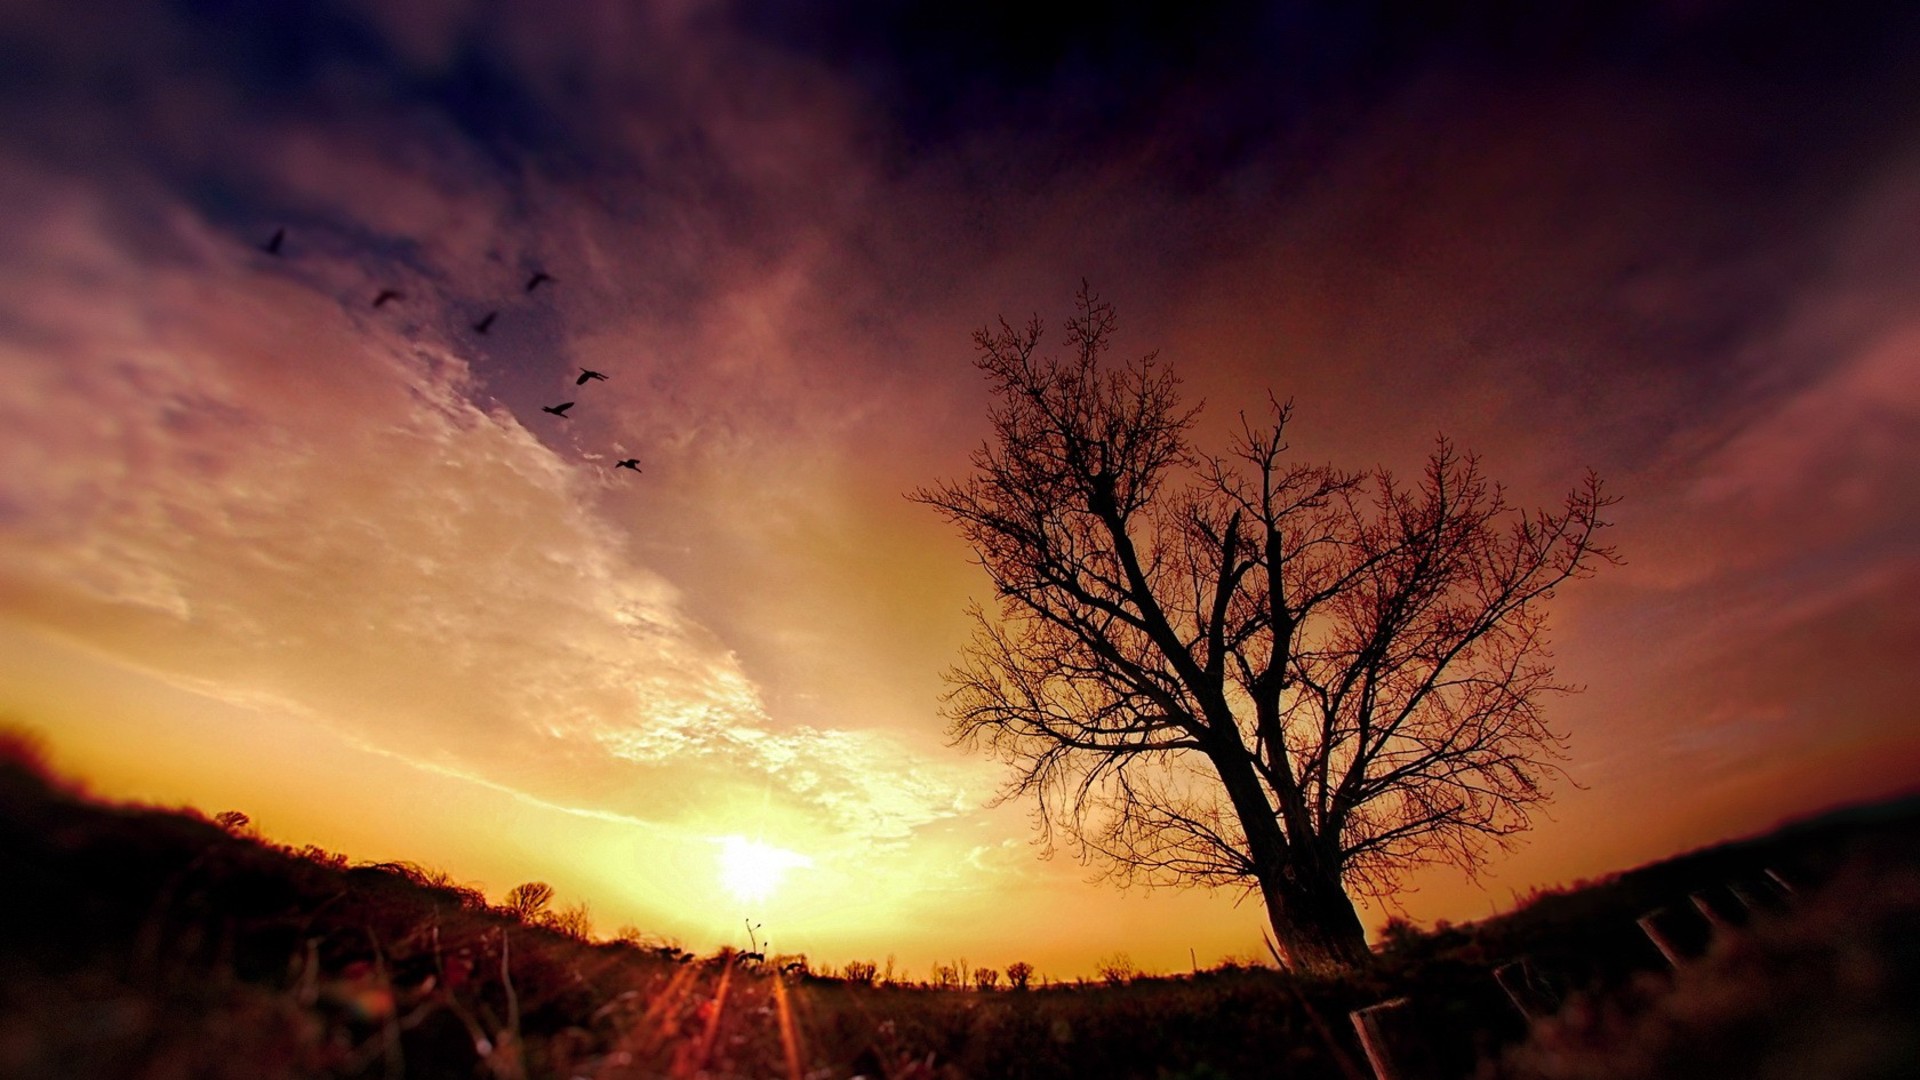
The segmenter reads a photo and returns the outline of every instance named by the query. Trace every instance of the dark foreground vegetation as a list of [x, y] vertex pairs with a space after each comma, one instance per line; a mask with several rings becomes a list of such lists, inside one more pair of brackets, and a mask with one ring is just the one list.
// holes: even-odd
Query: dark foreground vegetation
[[[1920, 998], [1920, 804], [1910, 801], [1846, 812], [1544, 896], [1499, 919], [1424, 933], [1393, 925], [1373, 969], [1347, 978], [1296, 978], [1270, 969], [1230, 967], [1184, 976], [993, 991], [889, 986], [820, 975], [738, 953], [703, 959], [641, 940], [589, 941], [583, 921], [524, 894], [499, 907], [441, 875], [405, 864], [350, 866], [334, 855], [274, 847], [240, 828], [177, 812], [98, 804], [53, 782], [17, 742], [0, 752], [0, 1077], [464, 1078], [785, 1077], [1371, 1077], [1349, 1012], [1399, 998], [1380, 1023], [1403, 1077], [1895, 1077], [1920, 1059], [1920, 1031], [1909, 1005]], [[1647, 913], [1681, 963], [1673, 967], [1636, 923]]]

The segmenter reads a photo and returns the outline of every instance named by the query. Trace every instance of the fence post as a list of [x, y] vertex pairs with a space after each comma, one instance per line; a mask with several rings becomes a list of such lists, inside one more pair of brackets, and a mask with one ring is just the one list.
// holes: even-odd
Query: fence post
[[1556, 1014], [1561, 1003], [1558, 994], [1540, 978], [1534, 969], [1529, 957], [1523, 957], [1496, 967], [1493, 971], [1494, 979], [1527, 1021], [1532, 1022]]
[[1697, 891], [1689, 894], [1690, 903], [1708, 923], [1714, 933], [1722, 932], [1732, 928], [1732, 923], [1725, 913], [1719, 910], [1706, 893]]
[[1764, 870], [1765, 876], [1790, 900], [1794, 898], [1799, 890], [1790, 882], [1775, 868], [1769, 867]]
[[1641, 916], [1636, 922], [1647, 937], [1671, 966], [1676, 969], [1681, 966], [1683, 958], [1681, 953], [1658, 925], [1658, 921], [1666, 914], [1668, 909], [1660, 908]]
[[1350, 1018], [1358, 1034], [1364, 1052], [1377, 1080], [1402, 1080], [1401, 1074], [1396, 1071], [1387, 1035], [1381, 1024], [1381, 1014], [1406, 1006], [1408, 999], [1403, 997], [1389, 1000], [1352, 1012]]
[[1358, 1034], [1365, 1054], [1377, 1080], [1441, 1080], [1443, 1073], [1419, 1026], [1418, 1019], [1409, 997], [1398, 997], [1352, 1012], [1350, 1018]]
[[1767, 908], [1761, 899], [1741, 881], [1728, 881], [1727, 888], [1736, 900], [1746, 911], [1750, 917], [1763, 915], [1767, 913]]

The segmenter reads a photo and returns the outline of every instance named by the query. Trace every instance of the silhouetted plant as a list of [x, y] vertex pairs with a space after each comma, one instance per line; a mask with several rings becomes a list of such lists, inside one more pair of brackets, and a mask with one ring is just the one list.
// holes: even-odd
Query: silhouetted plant
[[676, 940], [657, 934], [647, 932], [629, 924], [618, 927], [613, 940], [619, 944], [673, 963], [682, 963], [692, 958], [692, 954]]
[[997, 611], [973, 607], [974, 639], [950, 677], [946, 709], [955, 741], [986, 750], [1015, 768], [1000, 798], [1033, 798], [1047, 844], [1060, 834], [1122, 882], [1240, 887], [1261, 894], [1276, 941], [1292, 967], [1347, 967], [1372, 961], [1349, 890], [1387, 896], [1410, 867], [1445, 861], [1470, 870], [1530, 823], [1565, 743], [1543, 720], [1543, 699], [1559, 691], [1547, 646], [1545, 606], [1559, 586], [1615, 558], [1597, 539], [1610, 499], [1590, 473], [1557, 511], [1523, 511], [1483, 474], [1477, 458], [1440, 439], [1412, 484], [1381, 467], [1354, 472], [1288, 460], [1291, 406], [1275, 402], [1267, 422], [1247, 421], [1222, 455], [1203, 453], [1189, 439], [1199, 408], [1182, 404], [1178, 378], [1155, 356], [1103, 366], [1117, 324], [1113, 308], [1082, 287], [1064, 358], [1040, 356], [1041, 321], [977, 331], [976, 365], [993, 388], [992, 438], [974, 452], [972, 476], [912, 493], [956, 525], [993, 581]]
[[56, 783], [49, 761], [43, 738], [33, 731], [0, 724], [0, 774], [12, 774], [16, 778], [25, 779], [44, 788], [53, 788]]
[[1404, 949], [1421, 940], [1424, 936], [1418, 927], [1407, 918], [1396, 915], [1390, 917], [1379, 931], [1380, 946], [1387, 949]]
[[1134, 979], [1139, 973], [1129, 955], [1123, 952], [1099, 959], [1095, 966], [1096, 973], [1110, 986], [1122, 985]]
[[512, 887], [503, 899], [503, 909], [524, 921], [531, 921], [548, 908], [554, 897], [554, 888], [543, 882], [527, 882]]
[[1022, 991], [1027, 990], [1034, 972], [1033, 965], [1023, 961], [1019, 961], [1008, 965], [1006, 972], [1006, 977], [1012, 989]]
[[588, 940], [591, 935], [591, 919], [588, 905], [583, 901], [558, 910], [548, 910], [538, 913], [534, 919], [537, 924], [582, 941]]
[[346, 855], [309, 844], [296, 849], [286, 849], [291, 855], [333, 870], [345, 870], [350, 862]]

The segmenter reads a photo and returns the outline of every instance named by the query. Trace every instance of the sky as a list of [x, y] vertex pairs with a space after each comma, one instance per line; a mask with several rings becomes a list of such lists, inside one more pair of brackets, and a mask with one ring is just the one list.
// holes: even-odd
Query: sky
[[1555, 598], [1552, 637], [1561, 676], [1586, 688], [1548, 708], [1572, 753], [1549, 818], [1473, 880], [1440, 868], [1365, 922], [1479, 918], [1526, 895], [1836, 805], [1911, 790], [1920, 762], [1920, 134], [1920, 9], [1723, 3], [1059, 5], [763, 2], [42, 3], [0, 8], [0, 722], [39, 734], [55, 762], [104, 797], [247, 812], [270, 839], [440, 867], [496, 897], [530, 879], [588, 906], [601, 933], [629, 924], [703, 951], [759, 933], [825, 963], [893, 955], [911, 973], [960, 958], [1072, 976], [1119, 952], [1158, 972], [1261, 954], [1259, 905], [1201, 891], [1117, 891], [1066, 853], [1043, 859], [1025, 805], [992, 805], [1002, 768], [947, 743], [938, 700], [988, 582], [952, 529], [905, 493], [959, 475], [990, 428], [969, 334], [996, 318], [1064, 318], [1083, 279], [1118, 308], [1122, 353], [1159, 352], [1205, 409], [1195, 436], [1210, 445], [1270, 391], [1297, 403], [1292, 445], [1303, 460], [1407, 468], [1446, 432], [1525, 503], [1552, 504], [1591, 466], [1620, 498], [1612, 537], [1625, 561]]

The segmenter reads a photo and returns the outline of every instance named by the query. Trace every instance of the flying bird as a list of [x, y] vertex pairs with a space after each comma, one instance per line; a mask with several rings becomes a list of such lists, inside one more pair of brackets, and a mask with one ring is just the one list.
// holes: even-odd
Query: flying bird
[[525, 287], [526, 293], [531, 293], [540, 285], [544, 283], [552, 283], [556, 280], [544, 271], [536, 271], [530, 278]]
[[554, 406], [546, 406], [542, 407], [542, 411], [548, 413], [567, 419], [566, 413], [575, 403], [570, 401]]
[[382, 289], [372, 301], [372, 307], [379, 308], [391, 301], [403, 299], [405, 295], [397, 290], [389, 289]]
[[286, 232], [285, 227], [277, 229], [270, 239], [262, 245], [262, 250], [269, 254], [276, 256], [280, 255]]
[[477, 323], [473, 324], [473, 328], [478, 334], [486, 335], [497, 317], [498, 311], [490, 311], [482, 318]]
[[590, 380], [606, 381], [609, 377], [603, 373], [589, 369], [581, 368], [581, 373], [576, 380], [576, 385], [584, 385]]
[[628, 458], [620, 461], [616, 464], [615, 468], [626, 468], [631, 469], [636, 472], [641, 472], [637, 459]]

